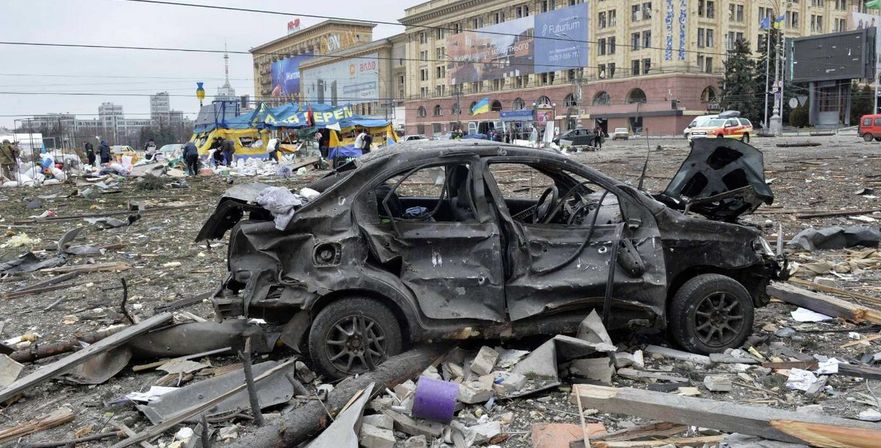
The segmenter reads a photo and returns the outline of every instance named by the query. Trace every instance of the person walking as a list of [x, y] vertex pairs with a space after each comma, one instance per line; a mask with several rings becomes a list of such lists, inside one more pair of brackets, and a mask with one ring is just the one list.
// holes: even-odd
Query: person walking
[[111, 159], [111, 151], [109, 146], [106, 141], [102, 140], [99, 145], [99, 150], [100, 160], [101, 164], [106, 164], [110, 163]]
[[594, 130], [594, 145], [597, 150], [601, 150], [604, 138], [603, 131], [602, 127], [597, 124]]
[[198, 156], [198, 150], [193, 142], [189, 142], [184, 146], [183, 155], [186, 165], [188, 175], [192, 175], [194, 176], [198, 174], [199, 165]]
[[8, 139], [4, 139], [0, 147], [0, 175], [1, 175], [9, 180], [17, 180], [15, 175], [17, 166], [18, 151]]
[[87, 157], [88, 164], [94, 167], [95, 165], [96, 156], [95, 152], [94, 147], [91, 143], [87, 141], [84, 146], [85, 153]]
[[231, 166], [233, 162], [233, 155], [235, 150], [235, 146], [233, 141], [228, 138], [223, 138], [221, 146], [224, 158], [224, 162], [227, 167]]
[[267, 152], [268, 160], [278, 163], [278, 150], [280, 141], [277, 137], [273, 137], [268, 141], [267, 146]]

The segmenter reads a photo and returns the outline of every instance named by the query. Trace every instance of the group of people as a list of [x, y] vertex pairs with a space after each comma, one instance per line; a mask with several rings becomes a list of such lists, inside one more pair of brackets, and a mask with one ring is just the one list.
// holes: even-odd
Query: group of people
[[96, 166], [96, 161], [99, 156], [101, 165], [110, 163], [111, 159], [111, 149], [105, 140], [101, 140], [98, 149], [97, 154], [92, 143], [87, 141], [84, 146], [85, 153], [88, 160], [88, 164], [92, 166]]

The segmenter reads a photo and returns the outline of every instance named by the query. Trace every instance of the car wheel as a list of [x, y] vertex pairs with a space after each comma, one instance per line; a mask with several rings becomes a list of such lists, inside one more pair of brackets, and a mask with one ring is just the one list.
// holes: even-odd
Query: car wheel
[[870, 142], [874, 140], [874, 138], [872, 134], [871, 133], [867, 133], [863, 135], [863, 138], [865, 142]]
[[314, 368], [327, 377], [333, 379], [340, 379], [350, 375], [365, 372], [380, 364], [390, 356], [400, 353], [402, 348], [402, 338], [400, 326], [394, 315], [387, 307], [377, 300], [360, 297], [347, 297], [335, 301], [320, 311], [313, 321], [309, 332], [308, 341], [309, 354], [314, 364]]
[[750, 138], [749, 134], [744, 134], [742, 138], [742, 142], [747, 144], [750, 142]]
[[687, 351], [704, 354], [723, 351], [728, 348], [736, 348], [741, 346], [752, 331], [754, 315], [754, 306], [752, 298], [744, 286], [730, 277], [716, 274], [703, 274], [690, 279], [679, 289], [673, 297], [668, 318], [668, 327], [675, 342]]

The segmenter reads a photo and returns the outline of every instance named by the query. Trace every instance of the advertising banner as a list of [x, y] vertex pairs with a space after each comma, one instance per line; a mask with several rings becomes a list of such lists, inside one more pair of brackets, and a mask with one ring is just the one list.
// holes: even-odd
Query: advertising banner
[[476, 31], [466, 31], [448, 36], [446, 40], [447, 55], [449, 60], [447, 67], [447, 75], [451, 84], [458, 84], [534, 73], [534, 41], [532, 34], [534, 27], [534, 17], [524, 17], [483, 28]]
[[312, 54], [306, 54], [280, 60], [272, 63], [271, 68], [272, 88], [271, 97], [286, 97], [297, 98], [300, 91], [300, 77], [299, 64], [311, 58]]
[[586, 66], [588, 62], [588, 48], [587, 44], [589, 27], [588, 14], [588, 4], [584, 3], [556, 10], [535, 16], [535, 72], [540, 73], [571, 69]]
[[[353, 117], [353, 111], [351, 105], [348, 105], [322, 111], [313, 111], [310, 113], [309, 110], [292, 110], [286, 114], [277, 114], [280, 116], [269, 115], [265, 122], [268, 125], [279, 127], [302, 127], [307, 126], [324, 127], [338, 123], [345, 119]], [[310, 114], [312, 122], [310, 124]]]
[[[849, 31], [857, 30], [875, 27], [881, 27], [881, 16], [855, 12], [851, 12], [848, 18], [847, 29]], [[881, 52], [881, 33], [876, 30], [875, 49], [876, 54]], [[881, 57], [876, 58], [876, 69], [881, 68]]]
[[361, 57], [342, 60], [318, 67], [304, 69], [302, 82], [305, 101], [330, 104], [371, 102], [378, 101], [380, 96], [379, 87], [378, 53], [371, 53]]

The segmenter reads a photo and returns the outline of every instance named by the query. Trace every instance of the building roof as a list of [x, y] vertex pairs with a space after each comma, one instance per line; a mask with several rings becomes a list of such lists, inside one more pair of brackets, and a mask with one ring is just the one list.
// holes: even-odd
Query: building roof
[[248, 51], [251, 53], [256, 53], [263, 49], [288, 40], [296, 39], [300, 36], [327, 27], [335, 25], [352, 26], [361, 26], [365, 28], [374, 28], [378, 25], [372, 22], [351, 20], [335, 19], [329, 19], [316, 24], [286, 35], [271, 41], [252, 48]]

